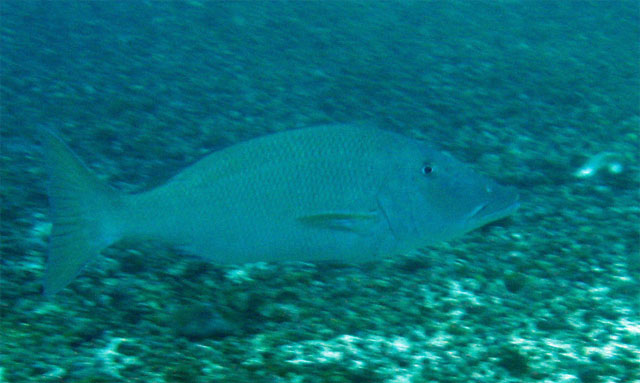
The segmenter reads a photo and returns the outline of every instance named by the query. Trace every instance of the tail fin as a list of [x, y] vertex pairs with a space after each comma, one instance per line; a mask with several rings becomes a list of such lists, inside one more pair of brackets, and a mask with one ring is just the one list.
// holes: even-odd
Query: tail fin
[[123, 197], [92, 174], [56, 134], [50, 131], [42, 131], [43, 145], [47, 169], [50, 177], [49, 196], [53, 226], [44, 281], [44, 293], [51, 296], [59, 291], [72, 281], [86, 263], [99, 254], [101, 250], [120, 239], [122, 235], [122, 221], [119, 217], [123, 202]]

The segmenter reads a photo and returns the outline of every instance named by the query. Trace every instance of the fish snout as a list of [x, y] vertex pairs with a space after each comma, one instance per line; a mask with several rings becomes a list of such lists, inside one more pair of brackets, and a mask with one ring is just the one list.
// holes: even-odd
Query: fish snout
[[475, 206], [467, 216], [467, 221], [475, 226], [480, 226], [492, 221], [506, 217], [516, 211], [520, 207], [519, 192], [514, 188], [497, 185], [486, 188], [486, 198], [481, 202]]

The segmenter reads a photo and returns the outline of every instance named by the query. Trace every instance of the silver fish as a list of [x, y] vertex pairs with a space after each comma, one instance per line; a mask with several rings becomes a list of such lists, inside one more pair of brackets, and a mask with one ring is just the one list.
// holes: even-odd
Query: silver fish
[[218, 263], [237, 263], [265, 261], [338, 259], [347, 262], [365, 261], [400, 253], [454, 237], [510, 214], [519, 207], [518, 193], [474, 172], [467, 166], [421, 141], [369, 126], [351, 125], [328, 125], [276, 133], [246, 141], [213, 153], [188, 167], [161, 186], [143, 193], [125, 195], [106, 185], [89, 171], [55, 133], [43, 132], [44, 149], [50, 180], [49, 192], [53, 225], [44, 284], [45, 293], [54, 294], [66, 286], [87, 262], [111, 244], [122, 239], [153, 238], [188, 249], [192, 253]]

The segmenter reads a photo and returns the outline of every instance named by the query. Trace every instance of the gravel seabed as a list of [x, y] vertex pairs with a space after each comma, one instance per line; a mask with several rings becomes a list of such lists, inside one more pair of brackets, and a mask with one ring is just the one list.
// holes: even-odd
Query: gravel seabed
[[[69, 2], [1, 1], [0, 6], [0, 236], [0, 382], [391, 382], [462, 382], [622, 383], [640, 381], [640, 174], [639, 170], [640, 98], [640, 9], [636, 2], [463, 2], [195, 2]], [[50, 222], [37, 129], [54, 128], [102, 179], [129, 193], [150, 188], [209, 152], [262, 134], [314, 124], [374, 120], [386, 128], [430, 140], [487, 175], [521, 189], [522, 208], [512, 217], [440, 245], [364, 265], [292, 263], [218, 266], [153, 243], [122, 243], [108, 249], [66, 289], [51, 299], [40, 294]], [[613, 153], [609, 162], [621, 164], [621, 171], [604, 167], [591, 177], [575, 176], [583, 164], [602, 151]]]

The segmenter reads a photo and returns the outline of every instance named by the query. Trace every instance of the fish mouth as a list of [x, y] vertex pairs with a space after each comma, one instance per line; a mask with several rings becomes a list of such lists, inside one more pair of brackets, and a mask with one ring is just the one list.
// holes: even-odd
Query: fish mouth
[[483, 203], [475, 207], [468, 215], [466, 221], [474, 226], [481, 226], [487, 223], [501, 219], [515, 212], [520, 207], [519, 195], [515, 194], [512, 199], [502, 200], [495, 200]]

